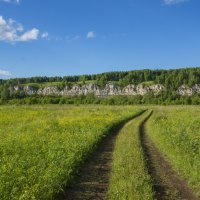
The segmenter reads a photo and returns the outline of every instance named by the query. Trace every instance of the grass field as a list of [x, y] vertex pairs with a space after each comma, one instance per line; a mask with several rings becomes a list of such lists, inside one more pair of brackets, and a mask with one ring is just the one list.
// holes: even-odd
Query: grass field
[[55, 193], [61, 190], [62, 186], [69, 184], [72, 178], [86, 158], [93, 150], [98, 143], [110, 132], [113, 127], [142, 111], [142, 109], [128, 106], [124, 107], [84, 106], [77, 107], [69, 106], [32, 106], [28, 107], [6, 106], [0, 108], [0, 195], [0, 199], [51, 199]]
[[197, 195], [200, 196], [200, 148], [200, 107], [194, 106], [180, 106], [172, 107], [158, 107], [154, 108], [154, 113], [152, 117], [147, 124], [147, 132], [149, 136], [152, 140], [157, 146], [162, 154], [169, 160], [175, 170], [183, 177], [187, 180], [189, 185], [196, 191]]
[[140, 116], [137, 118], [132, 120], [123, 127], [118, 136], [116, 141], [115, 150], [113, 154], [113, 161], [111, 174], [110, 185], [108, 193], [108, 198], [114, 200], [128, 199], [137, 200], [153, 200], [153, 195], [151, 178], [148, 173], [146, 166], [145, 159], [143, 155], [143, 151], [141, 147], [139, 127], [143, 120], [148, 116], [150, 112], [146, 112], [145, 114]]
[[[157, 155], [163, 155], [177, 174], [185, 179], [196, 194], [200, 197], [200, 163], [199, 159], [200, 155], [200, 107], [186, 106], [167, 106], [153, 107], [127, 106], [69, 106], [48, 105], [44, 106], [0, 106], [0, 199], [5, 200], [11, 199], [16, 200], [51, 199], [65, 187], [70, 185], [85, 162], [98, 146], [101, 145], [101, 141], [107, 139], [107, 135], [113, 132], [118, 125], [126, 122], [131, 119], [117, 134], [112, 156], [112, 166], [110, 167], [109, 186], [107, 190], [108, 199], [132, 199], [130, 200], [154, 199], [156, 192], [153, 186], [153, 178], [149, 168], [145, 150], [142, 144], [141, 133], [141, 125], [144, 125], [146, 134], [146, 140], [150, 139], [158, 149]], [[145, 123], [142, 123], [153, 109], [153, 115]], [[132, 118], [143, 112], [143, 114], [133, 119]]]

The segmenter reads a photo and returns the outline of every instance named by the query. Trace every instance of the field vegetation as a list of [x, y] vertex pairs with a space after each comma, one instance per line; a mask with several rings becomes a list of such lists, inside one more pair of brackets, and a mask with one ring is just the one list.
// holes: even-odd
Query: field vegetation
[[[0, 106], [0, 199], [5, 200], [11, 199], [16, 200], [52, 199], [67, 186], [70, 186], [75, 176], [90, 156], [106, 137], [121, 124], [127, 122], [119, 132], [116, 140], [113, 152], [111, 171], [109, 178], [108, 199], [112, 200], [129, 199], [139, 200], [146, 199], [151, 200], [155, 198], [155, 184], [153, 175], [149, 170], [149, 160], [151, 157], [146, 157], [147, 153], [142, 142], [141, 134], [144, 132], [148, 144], [153, 144], [158, 148], [158, 152], [169, 163], [180, 178], [184, 178], [195, 193], [200, 197], [200, 126], [200, 107], [190, 106], [161, 106], [157, 107], [125, 106], [106, 106], [100, 105], [86, 106], [37, 105], [33, 106]], [[153, 115], [146, 121], [147, 118], [153, 109]], [[158, 169], [157, 163], [152, 163], [155, 169]]]
[[162, 154], [166, 156], [166, 158], [177, 172], [188, 181], [189, 186], [195, 191], [200, 198], [200, 195], [200, 147], [200, 107], [184, 106], [184, 107], [181, 106], [177, 107], [158, 107], [154, 109], [155, 111], [152, 117], [147, 124], [147, 132], [149, 136], [159, 149]]
[[6, 200], [9, 199], [15, 200], [16, 199], [24, 200], [31, 199], [50, 199], [65, 186], [70, 184], [74, 174], [77, 172], [86, 159], [104, 137], [114, 128], [120, 123], [124, 122], [144, 110], [143, 109], [129, 106], [125, 107], [87, 106], [84, 107], [80, 106], [31, 106], [27, 107], [13, 106], [2, 106], [0, 109], [0, 193], [0, 199]]
[[149, 114], [149, 111], [135, 119], [132, 120], [123, 127], [119, 133], [118, 137], [116, 141], [115, 148], [113, 155], [113, 161], [110, 181], [110, 185], [108, 193], [108, 199], [115, 200], [128, 199], [141, 200], [145, 199], [146, 200], [153, 200], [154, 193], [152, 189], [152, 182], [146, 166], [146, 163], [141, 145], [140, 136], [140, 125]]

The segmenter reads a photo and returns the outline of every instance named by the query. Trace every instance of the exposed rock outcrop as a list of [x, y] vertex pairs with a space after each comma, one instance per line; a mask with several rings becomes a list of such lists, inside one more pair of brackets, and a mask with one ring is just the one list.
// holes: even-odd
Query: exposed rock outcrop
[[86, 84], [88, 85], [78, 86], [80, 85], [75, 85], [71, 87], [67, 86], [62, 89], [61, 89], [57, 86], [50, 86], [38, 88], [33, 86], [15, 86], [9, 89], [13, 93], [17, 92], [22, 91], [27, 95], [35, 95], [33, 94], [41, 95], [45, 96], [50, 95], [71, 96], [80, 95], [94, 94], [96, 96], [100, 96], [104, 97], [106, 96], [127, 95], [144, 95], [151, 92], [156, 95], [164, 89], [164, 86], [163, 86], [159, 84], [149, 86], [137, 85], [129, 85], [123, 88], [120, 87], [114, 84], [106, 84], [105, 88], [100, 88], [98, 85], [94, 84]]
[[[11, 93], [15, 93], [23, 90], [26, 95], [34, 95], [34, 94], [46, 96], [51, 95], [66, 96], [85, 95], [89, 94], [93, 94], [96, 96], [100, 96], [104, 97], [108, 96], [125, 95], [133, 95], [131, 96], [138, 95], [145, 95], [149, 93], [153, 93], [155, 95], [159, 94], [159, 93], [165, 89], [163, 85], [159, 84], [157, 84], [149, 86], [145, 86], [141, 84], [139, 85], [135, 85], [131, 84], [126, 86], [127, 87], [122, 88], [114, 84], [106, 84], [105, 88], [100, 88], [98, 85], [94, 84], [86, 84], [86, 85], [79, 86], [81, 85], [75, 85], [71, 87], [67, 86], [62, 89], [61, 89], [57, 86], [50, 86], [38, 88], [34, 86], [15, 86], [10, 88]], [[178, 94], [183, 96], [185, 95], [190, 96], [196, 94], [200, 94], [200, 85], [196, 84], [192, 87], [189, 87], [185, 85], [180, 86], [177, 91]]]
[[23, 89], [25, 93], [25, 94], [30, 95], [32, 95], [38, 92], [38, 88], [37, 88], [33, 86], [24, 86]]
[[182, 96], [191, 96], [195, 94], [200, 94], [200, 85], [196, 84], [192, 87], [189, 87], [185, 85], [180, 86], [177, 91], [177, 93], [181, 95]]

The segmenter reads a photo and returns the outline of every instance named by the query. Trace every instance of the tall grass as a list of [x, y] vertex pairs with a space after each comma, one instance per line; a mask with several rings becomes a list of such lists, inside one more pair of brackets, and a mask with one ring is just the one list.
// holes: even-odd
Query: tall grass
[[183, 107], [163, 107], [155, 108], [155, 111], [152, 117], [147, 124], [147, 132], [149, 136], [155, 143], [163, 154], [170, 162], [176, 171], [183, 177], [187, 180], [189, 184], [196, 192], [200, 198], [200, 107], [185, 106]]
[[126, 200], [124, 199], [131, 200], [153, 200], [153, 195], [151, 179], [148, 173], [147, 169], [145, 165], [145, 159], [143, 155], [143, 151], [141, 146], [139, 128], [140, 125], [147, 116], [148, 116], [149, 112], [147, 112], [139, 117], [132, 120], [124, 126], [120, 132], [115, 145], [115, 151], [114, 149], [111, 177], [108, 195], [108, 199], [117, 200]]
[[84, 106], [77, 107], [69, 106], [37, 106], [17, 107], [6, 106], [0, 108], [0, 199], [5, 200], [10, 199], [14, 200], [18, 199], [22, 200], [33, 199], [41, 200], [51, 199], [55, 193], [62, 189], [62, 186], [70, 184], [74, 174], [80, 167], [86, 158], [93, 150], [98, 143], [108, 134], [112, 127], [142, 111], [142, 109], [126, 106], [128, 107]]

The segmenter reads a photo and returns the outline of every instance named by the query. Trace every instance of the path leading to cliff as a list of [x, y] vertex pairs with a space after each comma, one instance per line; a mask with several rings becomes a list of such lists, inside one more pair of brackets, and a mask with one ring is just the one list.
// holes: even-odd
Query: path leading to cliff
[[163, 156], [156, 147], [145, 132], [145, 125], [150, 117], [151, 117], [152, 113], [151, 113], [147, 119], [140, 125], [141, 143], [144, 153], [149, 174], [151, 175], [153, 183], [153, 188], [155, 195], [155, 199], [160, 200], [193, 200], [198, 200], [198, 199], [191, 189], [188, 187], [187, 182], [180, 177], [178, 175], [172, 168], [169, 163]]
[[[123, 126], [122, 124], [119, 128], [105, 138], [94, 153], [90, 157], [87, 162], [82, 168], [79, 174], [81, 174], [80, 175], [76, 177], [74, 181], [70, 187], [65, 189], [64, 193], [58, 195], [55, 199], [56, 200], [101, 200], [106, 199], [109, 183], [110, 174], [112, 163], [112, 156], [114, 149], [115, 142], [118, 134], [122, 128]], [[140, 113], [133, 118], [135, 118], [142, 114], [143, 113]]]
[[[115, 131], [106, 138], [88, 160], [88, 161], [82, 168], [79, 174], [75, 179], [73, 183], [62, 193], [61, 193], [54, 198], [56, 200], [106, 200], [109, 183], [110, 173], [112, 165], [112, 157], [114, 149], [116, 138], [122, 127], [122, 126], [116, 131]], [[178, 175], [172, 168], [167, 160], [165, 159], [145, 132], [145, 126], [152, 113], [143, 121], [139, 128], [140, 130], [141, 147], [142, 146], [146, 160], [146, 165], [149, 173], [152, 179], [154, 195], [155, 199], [160, 200], [198, 200], [198, 199], [191, 189], [188, 187], [187, 182], [182, 179]]]

